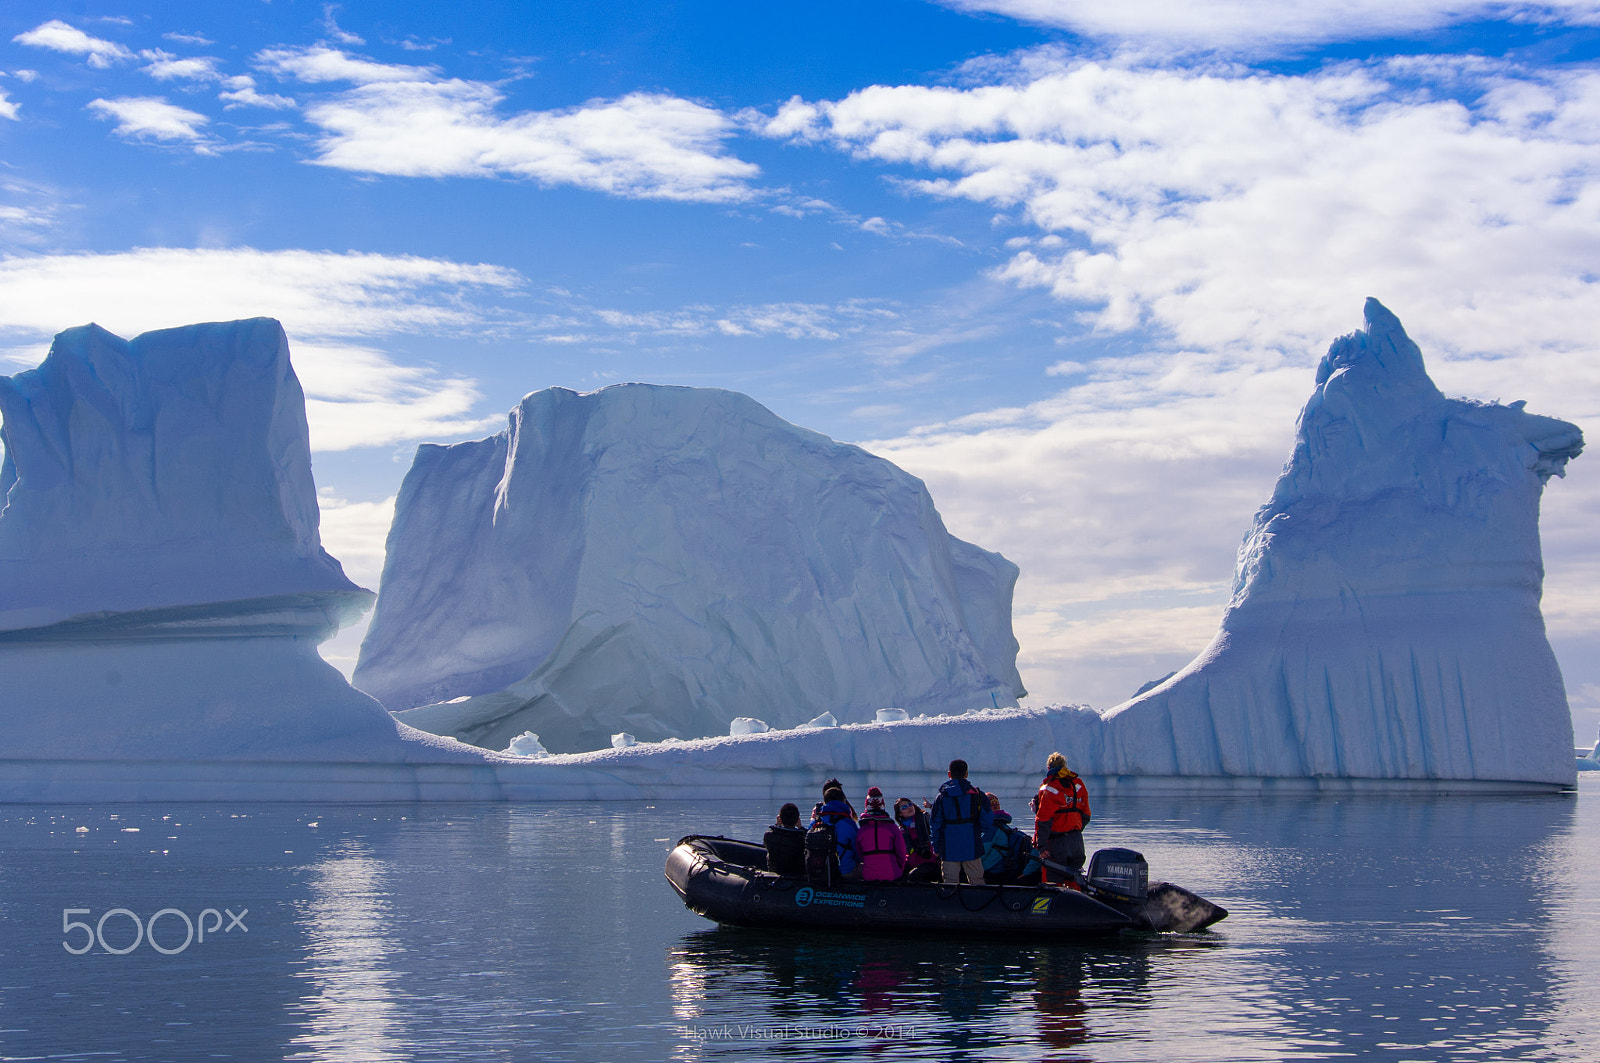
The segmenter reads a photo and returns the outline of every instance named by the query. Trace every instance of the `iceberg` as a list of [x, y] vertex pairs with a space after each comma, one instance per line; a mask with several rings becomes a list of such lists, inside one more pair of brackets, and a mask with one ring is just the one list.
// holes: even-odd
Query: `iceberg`
[[[1551, 791], [1576, 784], [1573, 737], [1562, 680], [1543, 631], [1537, 509], [1544, 485], [1583, 449], [1577, 427], [1509, 405], [1445, 398], [1428, 379], [1418, 350], [1389, 311], [1369, 300], [1364, 331], [1336, 340], [1319, 367], [1290, 460], [1240, 548], [1233, 595], [1215, 640], [1193, 663], [1105, 715], [1083, 706], [984, 709], [883, 697], [833, 725], [787, 728], [704, 739], [637, 741], [619, 727], [609, 749], [540, 755], [542, 730], [520, 741], [531, 756], [493, 752], [407, 727], [318, 658], [315, 645], [371, 600], [321, 548], [300, 395], [280, 327], [268, 320], [192, 326], [121, 340], [92, 326], [61, 333], [41, 368], [1, 381], [4, 506], [0, 510], [0, 800], [42, 802], [136, 800], [561, 800], [732, 796], [789, 801], [829, 776], [898, 793], [930, 793], [955, 755], [988, 787], [1034, 779], [1054, 749], [1100, 789]], [[865, 491], [891, 532], [909, 534], [895, 491], [917, 500], [922, 540], [879, 542], [871, 529], [808, 561], [934, 557], [947, 539], [949, 582], [902, 583], [906, 606], [966, 619], [965, 642], [943, 629], [978, 664], [958, 676], [1018, 691], [1008, 622], [1009, 562], [949, 540], [919, 485], [895, 469], [845, 462], [846, 498], [816, 503], [850, 511], [852, 491]], [[618, 433], [612, 445], [633, 450], [635, 521], [606, 534], [646, 547], [668, 538], [674, 479], [640, 461], [652, 435]], [[516, 557], [479, 524], [423, 507], [410, 512], [461, 534], [433, 563], [483, 581], [482, 557]], [[641, 548], [632, 605], [668, 614], [700, 598], [654, 572], [660, 555]], [[485, 674], [502, 669], [522, 640], [488, 633], [453, 653]], [[554, 539], [556, 553], [597, 564], [593, 579], [624, 555], [602, 537]], [[619, 519], [631, 510], [597, 489], [576, 499], [554, 492], [570, 513]], [[506, 523], [537, 521], [518, 506], [537, 484], [505, 475], [490, 494], [507, 497]], [[503, 572], [508, 614], [529, 622], [520, 588], [556, 570]], [[481, 467], [462, 461], [456, 501], [482, 505]], [[764, 453], [706, 447], [702, 466], [755, 461]], [[568, 425], [543, 443], [579, 454], [585, 434]], [[834, 587], [859, 570], [822, 568], [811, 586]], [[711, 563], [731, 549], [708, 535], [696, 541]], [[415, 495], [448, 508], [450, 482]], [[455, 608], [446, 584], [412, 586]], [[630, 399], [607, 417], [650, 416]], [[479, 603], [498, 599], [482, 582], [467, 588]], [[914, 719], [869, 706], [916, 706]], [[802, 434], [823, 455], [838, 444]], [[681, 483], [704, 499], [707, 480]]]
[[948, 534], [923, 483], [881, 458], [785, 422], [747, 396], [724, 390], [626, 384], [584, 395], [557, 387], [529, 394], [511, 414], [507, 429], [488, 439], [451, 446], [422, 445], [398, 495], [378, 601], [353, 680], [409, 724], [493, 749], [531, 728], [557, 753], [599, 749], [624, 729], [645, 743], [725, 733], [754, 706], [774, 728], [791, 728], [822, 717], [864, 723], [884, 704], [935, 712], [979, 705], [1014, 705], [1023, 694], [1010, 619], [1016, 565]]
[[339, 565], [320, 546], [303, 395], [289, 364], [286, 339], [276, 321], [259, 319], [146, 333], [129, 343], [93, 325], [62, 332], [39, 368], [0, 380], [5, 459], [0, 468], [0, 588], [0, 632], [43, 627], [79, 616], [290, 596], [340, 614], [365, 611], [372, 597], [347, 579]]
[[1104, 714], [1082, 707], [996, 711], [753, 735], [553, 758], [553, 766], [570, 772], [651, 773], [650, 793], [697, 784], [706, 792], [748, 792], [781, 799], [832, 773], [856, 785], [927, 787], [954, 755], [968, 759], [975, 777], [1037, 776], [1051, 750], [1065, 751], [1073, 767], [1105, 790], [1221, 788], [1276, 792], [1308, 790], [1550, 791], [1575, 785], [1573, 732], [1562, 677], [1545, 635], [1539, 604], [1543, 574], [1538, 531], [1539, 500], [1545, 485], [1584, 447], [1578, 427], [1510, 405], [1444, 397], [1427, 376], [1420, 352], [1391, 311], [1368, 299], [1363, 331], [1336, 340], [1317, 368], [1314, 390], [1299, 418], [1292, 455], [1239, 550], [1232, 597], [1213, 642], [1189, 665]]
[[[321, 547], [303, 399], [278, 322], [260, 319], [157, 331], [125, 341], [93, 325], [63, 331], [39, 368], [0, 380], [0, 436], [6, 451], [0, 475], [0, 724], [7, 738], [0, 766], [0, 799], [140, 799], [152, 793], [283, 797], [315, 792], [382, 797], [422, 793], [413, 766], [426, 763], [479, 767], [484, 753], [401, 725], [317, 656], [316, 645], [369, 606], [372, 600]], [[324, 791], [302, 789], [308, 763], [317, 777], [347, 780]]]
[[1541, 490], [1584, 446], [1577, 426], [1511, 405], [1446, 398], [1428, 378], [1420, 351], [1391, 311], [1369, 298], [1363, 331], [1335, 340], [1317, 369], [1314, 392], [1299, 417], [1293, 454], [1240, 549], [1230, 604], [1211, 646], [1177, 675], [1107, 714], [1103, 745], [1092, 758], [1099, 771], [1144, 775], [1517, 780], [1570, 784], [1573, 780], [1571, 718], [1561, 673], [1546, 637], [1540, 606], [1543, 572], [1538, 529]]

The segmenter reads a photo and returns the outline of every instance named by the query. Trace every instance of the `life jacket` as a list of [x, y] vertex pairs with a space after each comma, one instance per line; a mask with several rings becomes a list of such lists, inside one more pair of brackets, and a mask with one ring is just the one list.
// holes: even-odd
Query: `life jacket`
[[1091, 820], [1087, 791], [1080, 777], [1069, 769], [1063, 774], [1053, 774], [1045, 779], [1038, 792], [1037, 823], [1048, 825], [1052, 833], [1062, 833], [1081, 830]]
[[[947, 789], [949, 782], [942, 786], [935, 805], [939, 821], [939, 836], [935, 841], [935, 848], [944, 860], [956, 859], [949, 853], [961, 851], [951, 847], [952, 833], [970, 827], [972, 834], [972, 855], [964, 859], [979, 859], [984, 851], [982, 819], [989, 810], [986, 796], [966, 779], [952, 780], [960, 785], [952, 791]], [[962, 813], [963, 798], [966, 804], [966, 812]]]
[[899, 878], [904, 869], [906, 851], [902, 834], [896, 823], [885, 813], [869, 812], [859, 821], [855, 847], [860, 857], [864, 878], [870, 881], [892, 881]]

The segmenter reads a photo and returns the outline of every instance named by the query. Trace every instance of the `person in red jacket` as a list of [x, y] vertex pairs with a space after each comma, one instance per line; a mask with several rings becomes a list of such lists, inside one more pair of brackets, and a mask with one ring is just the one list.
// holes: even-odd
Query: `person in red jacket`
[[1037, 795], [1034, 844], [1044, 858], [1072, 869], [1072, 877], [1048, 867], [1044, 868], [1045, 883], [1060, 882], [1076, 886], [1078, 875], [1085, 863], [1085, 851], [1081, 832], [1091, 819], [1087, 789], [1079, 776], [1068, 768], [1066, 758], [1058, 751], [1048, 757], [1046, 774]]
[[902, 831], [886, 811], [883, 795], [878, 787], [874, 786], [867, 793], [865, 812], [861, 816], [853, 844], [861, 865], [864, 881], [897, 881], [904, 871], [907, 859], [907, 850]]

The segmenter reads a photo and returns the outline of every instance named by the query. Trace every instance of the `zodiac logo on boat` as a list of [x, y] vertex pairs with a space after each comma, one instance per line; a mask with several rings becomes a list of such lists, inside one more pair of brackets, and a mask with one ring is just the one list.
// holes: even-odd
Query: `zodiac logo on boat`
[[803, 887], [796, 892], [794, 899], [797, 907], [804, 907], [809, 905], [813, 898], [813, 888], [809, 887]]

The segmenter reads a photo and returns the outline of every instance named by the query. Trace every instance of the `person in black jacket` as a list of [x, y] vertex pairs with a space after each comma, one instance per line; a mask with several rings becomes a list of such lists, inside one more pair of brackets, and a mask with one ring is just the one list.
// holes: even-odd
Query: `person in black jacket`
[[764, 845], [767, 852], [768, 871], [778, 875], [798, 878], [805, 876], [805, 831], [800, 825], [800, 812], [798, 806], [792, 803], [786, 803], [780, 809], [777, 820], [764, 834]]

